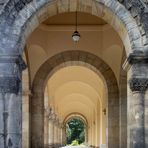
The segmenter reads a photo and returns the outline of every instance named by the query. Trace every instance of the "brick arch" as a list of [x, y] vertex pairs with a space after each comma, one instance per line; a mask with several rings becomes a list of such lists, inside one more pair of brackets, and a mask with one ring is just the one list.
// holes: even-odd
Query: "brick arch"
[[[82, 51], [67, 51], [60, 53], [52, 57], [43, 64], [38, 71], [34, 79], [32, 89], [33, 95], [31, 101], [31, 147], [36, 148], [43, 147], [44, 135], [43, 131], [44, 115], [44, 90], [47, 81], [52, 74], [58, 70], [66, 66], [75, 65], [79, 65], [84, 66], [92, 70], [98, 74], [102, 79], [106, 88], [108, 94], [108, 98], [107, 102], [108, 106], [107, 117], [108, 121], [108, 140], [107, 138], [108, 144], [108, 148], [119, 148], [119, 95], [117, 81], [113, 72], [109, 66], [103, 61], [98, 57], [90, 53]], [[114, 135], [113, 133], [114, 130]]]
[[[8, 52], [12, 54], [22, 54], [27, 39], [30, 34], [44, 21], [49, 17], [60, 13], [69, 12], [75, 12], [77, 7], [78, 11], [95, 15], [103, 19], [107, 22], [114, 28], [121, 38], [124, 44], [126, 51], [127, 55], [135, 50], [143, 51], [143, 41], [142, 34], [138, 25], [136, 21], [125, 7], [116, 0], [87, 0], [87, 2], [84, 0], [75, 1], [67, 0], [46, 0], [42, 1], [24, 0], [19, 0], [15, 3], [14, 0], [9, 0], [6, 4], [0, 16], [4, 21], [0, 25], [0, 32], [5, 39], [0, 41], [0, 46], [3, 53]], [[11, 45], [3, 48], [3, 44]]]

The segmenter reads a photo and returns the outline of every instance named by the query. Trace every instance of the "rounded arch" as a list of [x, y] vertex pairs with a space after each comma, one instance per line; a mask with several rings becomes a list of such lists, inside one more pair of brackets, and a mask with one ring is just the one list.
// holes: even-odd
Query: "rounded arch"
[[[67, 65], [66, 62], [69, 62], [69, 65], [78, 65], [85, 66], [95, 72], [101, 77], [108, 92], [107, 106], [108, 128], [108, 148], [114, 147], [117, 148], [119, 147], [119, 97], [117, 81], [113, 72], [108, 65], [103, 62], [100, 58], [90, 53], [82, 51], [78, 51], [74, 50], [76, 51], [66, 51], [58, 54], [47, 60], [40, 68], [36, 74], [35, 78], [34, 79], [32, 89], [33, 95], [31, 101], [31, 146], [35, 148], [39, 146], [43, 148], [43, 138], [44, 140], [43, 133], [43, 125], [44, 119], [43, 121], [44, 103], [44, 90], [47, 81], [52, 74], [61, 68], [65, 67]], [[114, 130], [116, 131], [114, 135], [113, 136], [112, 131]]]
[[[7, 50], [2, 48], [3, 52], [4, 53], [9, 51], [12, 55], [14, 51], [15, 52], [19, 54], [21, 54], [24, 48], [27, 39], [30, 34], [44, 21], [49, 17], [61, 13], [78, 11], [95, 15], [103, 19], [107, 22], [114, 28], [121, 38], [124, 44], [126, 51], [126, 55], [130, 54], [134, 50], [138, 50], [142, 51], [143, 49], [143, 45], [142, 36], [139, 29], [138, 25], [132, 16], [126, 8], [116, 0], [87, 0], [87, 2], [83, 0], [76, 1], [66, 0], [55, 0], [49, 1], [51, 0], [43, 1], [29, 1], [25, 2], [21, 0], [19, 0], [16, 4], [12, 1], [14, 0], [8, 0], [10, 1], [6, 4], [4, 8], [4, 12], [10, 12], [3, 16], [5, 18], [3, 19], [10, 23], [7, 23], [3, 22], [0, 27], [6, 28], [5, 33], [6, 34], [10, 34], [6, 36], [4, 37], [8, 39], [2, 40], [1, 41], [1, 45], [6, 44], [6, 41], [8, 42], [7, 44], [11, 44], [11, 48], [8, 46], [4, 48], [8, 48]], [[18, 4], [19, 6], [18, 7], [14, 7], [14, 9], [11, 9], [14, 6]], [[16, 39], [12, 41], [12, 40], [9, 39], [13, 37]], [[8, 7], [10, 4], [12, 7]], [[9, 31], [10, 28], [11, 31]], [[11, 32], [11, 36], [10, 33]]]
[[89, 126], [87, 118], [82, 114], [77, 112], [73, 112], [75, 113], [71, 113], [66, 116], [63, 122], [66, 128], [66, 124], [67, 124], [73, 119], [77, 119], [81, 121], [83, 123], [84, 127], [85, 139], [85, 143], [89, 142], [88, 141], [88, 130]]
[[64, 124], [68, 123], [71, 119], [79, 119], [86, 125], [84, 126], [88, 126], [88, 122], [85, 116], [79, 113], [75, 112], [76, 113], [72, 113], [68, 115], [67, 115], [63, 121]]

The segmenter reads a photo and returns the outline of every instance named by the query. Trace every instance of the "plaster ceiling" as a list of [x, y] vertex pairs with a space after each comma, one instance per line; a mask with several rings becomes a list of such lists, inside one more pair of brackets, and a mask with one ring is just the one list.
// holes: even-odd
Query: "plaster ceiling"
[[69, 114], [77, 112], [83, 115], [88, 119], [91, 117], [91, 113], [95, 112], [98, 106], [100, 109], [104, 103], [105, 105], [105, 100], [103, 96], [105, 88], [101, 79], [97, 74], [88, 68], [81, 66], [69, 66], [64, 68], [63, 68], [54, 73], [52, 77], [48, 80], [48, 85], [49, 99], [50, 97], [49, 103], [53, 105], [56, 112], [62, 116], [60, 117], [64, 120], [65, 117]]

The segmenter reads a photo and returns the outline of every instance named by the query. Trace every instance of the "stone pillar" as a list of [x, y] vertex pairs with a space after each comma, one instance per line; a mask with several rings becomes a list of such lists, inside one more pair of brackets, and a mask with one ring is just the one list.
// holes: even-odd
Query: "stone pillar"
[[85, 142], [84, 142], [87, 146], [88, 144], [88, 134], [87, 127], [86, 124], [84, 129], [85, 135]]
[[49, 116], [49, 125], [48, 136], [49, 134], [48, 141], [48, 146], [49, 148], [53, 148], [54, 146], [54, 120], [52, 114]]
[[60, 142], [60, 124], [58, 122], [57, 127], [58, 133], [57, 138], [57, 142], [59, 148]]
[[59, 143], [60, 147], [63, 146], [62, 143], [62, 123], [60, 123], [59, 126]]
[[30, 88], [29, 85], [29, 75], [28, 68], [25, 68], [27, 69], [23, 71], [22, 78], [22, 148], [29, 148], [29, 136], [30, 138], [29, 131], [30, 133], [29, 126], [29, 116], [30, 118], [29, 111], [30, 113], [29, 108], [29, 99], [31, 95], [31, 92], [29, 88]]
[[49, 121], [50, 111], [47, 107], [44, 112], [44, 147], [48, 147], [48, 139], [49, 137], [48, 132], [49, 126], [48, 128], [49, 124]]
[[51, 111], [49, 107], [49, 102], [48, 91], [48, 87], [45, 88], [44, 97], [44, 147], [47, 147], [48, 145], [48, 126], [49, 124], [48, 125], [49, 120], [50, 112]]
[[62, 124], [60, 127], [60, 145], [63, 146], [64, 146], [62, 142]]
[[23, 100], [22, 104], [23, 102], [22, 110], [23, 112], [22, 117], [23, 115], [22, 122], [23, 120], [22, 127], [22, 148], [29, 148], [29, 136], [30, 138], [29, 131], [29, 115], [30, 117], [29, 112], [29, 97], [31, 93], [29, 92], [31, 91], [23, 91], [22, 102]]
[[62, 145], [65, 146], [66, 144], [66, 126], [63, 125], [62, 128]]
[[10, 147], [15, 148], [22, 148], [22, 96], [21, 92], [22, 92], [21, 86], [22, 80], [22, 72], [26, 67], [25, 63], [24, 62], [21, 57], [22, 56], [0, 56], [0, 147], [2, 148], [6, 148]]
[[54, 112], [53, 116], [54, 130], [54, 148], [58, 148], [58, 119], [56, 114]]
[[128, 61], [130, 65], [128, 72], [129, 89], [128, 94], [128, 132], [128, 148], [143, 148], [147, 147], [145, 144], [145, 126], [144, 122], [145, 116], [145, 94], [148, 87], [148, 56], [144, 56], [146, 55], [140, 53], [136, 54], [134, 53], [129, 56]]
[[59, 147], [63, 146], [62, 143], [62, 123], [60, 121], [59, 126], [59, 138], [58, 139], [59, 143]]

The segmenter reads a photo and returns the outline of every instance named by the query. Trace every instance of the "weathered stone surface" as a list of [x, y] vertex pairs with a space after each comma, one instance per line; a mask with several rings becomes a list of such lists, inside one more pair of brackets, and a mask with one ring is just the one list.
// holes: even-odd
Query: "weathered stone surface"
[[128, 146], [129, 148], [131, 147], [136, 148], [138, 147], [145, 148], [145, 135], [146, 137], [144, 130], [145, 132], [145, 110], [145, 99], [146, 97], [145, 92], [147, 91], [148, 87], [148, 80], [147, 73], [148, 73], [147, 69], [148, 65], [148, 61], [147, 56], [143, 53], [133, 53], [128, 59], [129, 64], [130, 62], [131, 67], [130, 67], [128, 72], [129, 86], [130, 92], [129, 90], [128, 99]]
[[2, 148], [11, 147], [22, 147], [22, 142], [21, 144], [22, 138], [22, 110], [21, 95], [9, 94], [5, 94], [5, 95], [1, 93], [0, 96], [1, 104], [3, 107], [1, 109], [0, 116], [2, 120], [0, 120], [0, 124], [2, 131], [0, 133], [3, 136], [0, 139], [1, 146]]
[[148, 88], [148, 78], [133, 78], [129, 80], [130, 89], [133, 91], [144, 91], [145, 92]]
[[21, 57], [19, 56], [0, 56], [0, 69], [1, 67], [0, 76], [0, 98], [2, 107], [1, 109], [0, 116], [2, 120], [0, 122], [2, 130], [0, 133], [1, 134], [3, 138], [0, 139], [1, 147], [5, 147], [3, 148], [10, 147], [22, 147], [22, 108], [21, 89], [21, 76], [22, 70], [26, 67]]
[[13, 93], [17, 94], [20, 90], [21, 86], [21, 76], [22, 70], [26, 68], [26, 66], [24, 62], [20, 56], [16, 57], [7, 56], [5, 57], [6, 56], [1, 56], [0, 59], [0, 69], [1, 67], [0, 75], [1, 73], [0, 80], [0, 92], [5, 93]]
[[[140, 24], [144, 29], [147, 37], [148, 37], [148, 4], [146, 0], [119, 0], [119, 2], [121, 2], [130, 12], [134, 18], [138, 16], [140, 20]], [[137, 22], [138, 23], [139, 25], [139, 22]], [[138, 19], [137, 21], [139, 21]]]

